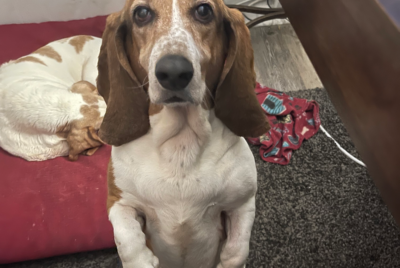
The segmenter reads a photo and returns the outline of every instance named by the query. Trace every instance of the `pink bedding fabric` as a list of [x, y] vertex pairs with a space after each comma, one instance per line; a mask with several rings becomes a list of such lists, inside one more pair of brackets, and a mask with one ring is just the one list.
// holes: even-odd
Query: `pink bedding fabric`
[[[81, 156], [77, 162], [71, 162], [62, 157], [42, 162], [28, 162], [17, 157], [11, 156], [0, 148], [0, 264], [41, 258], [65, 254], [114, 247], [112, 228], [107, 218], [106, 203], [107, 192], [106, 185], [106, 172], [110, 154], [110, 147], [104, 145], [91, 157]], [[52, 41], [75, 35], [91, 35], [101, 37], [105, 24], [105, 16], [83, 20], [66, 22], [51, 22], [38, 24], [6, 25], [0, 26], [0, 64], [12, 59], [16, 59], [31, 52]]]

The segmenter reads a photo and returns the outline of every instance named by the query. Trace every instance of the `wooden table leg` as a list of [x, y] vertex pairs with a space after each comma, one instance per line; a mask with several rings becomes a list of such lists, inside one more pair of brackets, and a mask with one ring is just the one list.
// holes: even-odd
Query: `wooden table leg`
[[[396, 17], [388, 14], [377, 0], [337, 0], [333, 1], [317, 0], [281, 0], [282, 5], [297, 34], [330, 96], [353, 141], [363, 160], [367, 164], [369, 172], [379, 189], [383, 198], [394, 216], [398, 224], [400, 224], [400, 75], [400, 32], [396, 25]], [[391, 1], [396, 7], [400, 8], [400, 1]]]

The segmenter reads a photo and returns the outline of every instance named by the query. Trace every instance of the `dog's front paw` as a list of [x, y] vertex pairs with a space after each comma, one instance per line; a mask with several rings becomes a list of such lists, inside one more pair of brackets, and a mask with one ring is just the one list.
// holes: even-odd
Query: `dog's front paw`
[[146, 250], [142, 251], [141, 253], [136, 256], [138, 257], [129, 258], [129, 260], [125, 260], [125, 261], [121, 258], [123, 266], [123, 268], [160, 268], [158, 259], [147, 247]]

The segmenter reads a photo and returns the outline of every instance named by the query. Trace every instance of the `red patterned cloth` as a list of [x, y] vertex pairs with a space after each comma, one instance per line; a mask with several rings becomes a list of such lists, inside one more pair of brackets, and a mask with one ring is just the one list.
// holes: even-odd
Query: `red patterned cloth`
[[246, 138], [250, 143], [256, 145], [261, 145], [260, 150], [260, 154], [263, 159], [268, 162], [284, 165], [288, 164], [292, 156], [293, 151], [299, 149], [304, 139], [309, 139], [318, 132], [320, 126], [319, 107], [315, 101], [310, 101], [303, 99], [294, 98], [276, 90], [257, 84], [255, 91], [259, 102], [268, 117], [271, 127], [270, 131], [262, 136], [257, 138]]

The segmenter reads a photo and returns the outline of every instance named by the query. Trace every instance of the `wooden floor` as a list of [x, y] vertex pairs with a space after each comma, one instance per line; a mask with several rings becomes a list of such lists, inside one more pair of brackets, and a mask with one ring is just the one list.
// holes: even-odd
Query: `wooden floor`
[[311, 89], [323, 86], [300, 42], [290, 24], [279, 25], [256, 27], [251, 29], [251, 34], [255, 57], [255, 65], [258, 82], [264, 85], [284, 92], [305, 89]]

